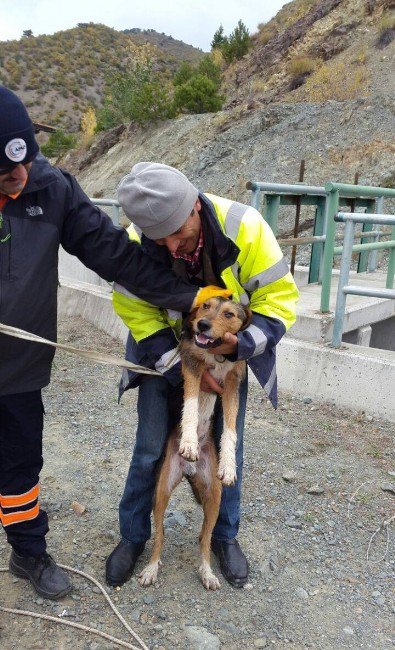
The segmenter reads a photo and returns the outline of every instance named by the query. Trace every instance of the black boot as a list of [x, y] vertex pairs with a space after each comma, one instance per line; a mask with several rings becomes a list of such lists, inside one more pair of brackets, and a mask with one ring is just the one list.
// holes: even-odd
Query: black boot
[[236, 539], [223, 541], [212, 539], [211, 546], [214, 553], [219, 561], [221, 571], [226, 580], [234, 587], [239, 588], [243, 587], [248, 582], [248, 571], [249, 569], [247, 560], [240, 547]]
[[45, 553], [37, 557], [20, 556], [12, 549], [9, 565], [10, 572], [18, 577], [27, 579], [31, 582], [38, 594], [44, 598], [55, 600], [59, 599], [71, 592], [73, 586], [67, 574], [58, 566], [50, 555]]
[[126, 543], [121, 540], [117, 546], [109, 556], [106, 562], [106, 581], [111, 586], [120, 586], [130, 578], [134, 569], [137, 560], [143, 551], [145, 546], [145, 542], [139, 543]]

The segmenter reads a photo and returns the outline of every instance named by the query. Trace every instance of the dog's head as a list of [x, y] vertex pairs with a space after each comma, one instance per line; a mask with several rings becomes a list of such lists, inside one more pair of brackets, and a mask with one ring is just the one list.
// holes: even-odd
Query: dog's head
[[246, 328], [250, 322], [252, 317], [252, 312], [240, 304], [229, 299], [219, 297], [215, 297], [208, 300], [190, 314], [186, 322], [186, 329], [196, 345], [201, 348], [213, 348], [219, 346], [222, 342], [223, 337], [226, 332], [234, 334], [241, 330]]

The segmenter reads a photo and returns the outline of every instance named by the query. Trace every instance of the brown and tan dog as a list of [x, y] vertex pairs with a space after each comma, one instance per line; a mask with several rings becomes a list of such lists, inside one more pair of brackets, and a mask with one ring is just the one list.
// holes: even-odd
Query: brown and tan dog
[[[225, 485], [232, 485], [236, 479], [236, 420], [238, 409], [238, 390], [245, 373], [245, 361], [231, 362], [221, 355], [214, 355], [206, 351], [220, 345], [225, 332], [236, 333], [247, 326], [251, 319], [251, 312], [231, 300], [220, 298], [211, 298], [190, 315], [180, 350], [184, 383], [184, 404], [181, 425], [171, 432], [167, 445], [163, 463], [158, 477], [154, 505], [155, 539], [151, 560], [138, 577], [141, 585], [148, 586], [156, 581], [161, 562], [160, 557], [164, 538], [163, 521], [166, 508], [172, 492], [184, 476], [188, 479], [197, 500], [203, 507], [204, 519], [200, 535], [201, 564], [198, 572], [206, 589], [217, 590], [221, 585], [211, 569], [210, 558], [212, 532], [218, 516], [222, 490], [221, 482]], [[212, 434], [211, 424], [217, 394], [200, 391], [200, 384], [203, 373], [207, 369], [223, 388], [222, 400], [224, 419], [224, 429], [221, 437], [219, 457], [216, 450]]]

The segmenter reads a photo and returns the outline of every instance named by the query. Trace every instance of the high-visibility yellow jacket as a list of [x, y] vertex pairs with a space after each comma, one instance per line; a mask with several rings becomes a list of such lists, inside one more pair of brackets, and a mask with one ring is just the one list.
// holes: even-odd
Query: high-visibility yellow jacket
[[[211, 241], [210, 258], [217, 284], [232, 289], [234, 299], [250, 307], [254, 317], [248, 328], [238, 333], [238, 359], [245, 359], [276, 406], [276, 395], [275, 346], [285, 332], [295, 321], [295, 307], [298, 296], [298, 291], [283, 254], [269, 226], [253, 207], [209, 194], [199, 194], [202, 207], [200, 214], [204, 235], [204, 242]], [[130, 331], [126, 349], [126, 358], [135, 363], [158, 370], [174, 385], [181, 381], [180, 366], [176, 348], [181, 330], [182, 313], [161, 309], [141, 300], [118, 285], [114, 285], [113, 300], [114, 309], [128, 327]], [[142, 236], [141, 243], [152, 256], [177, 269], [174, 259], [165, 248]], [[139, 376], [132, 372], [125, 371], [121, 383], [121, 391], [139, 384]], [[131, 239], [140, 239], [132, 225], [128, 231]]]

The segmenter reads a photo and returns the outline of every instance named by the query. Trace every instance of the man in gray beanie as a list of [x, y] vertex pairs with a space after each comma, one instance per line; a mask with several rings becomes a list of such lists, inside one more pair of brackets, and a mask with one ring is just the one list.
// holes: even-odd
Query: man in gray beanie
[[[40, 154], [32, 123], [23, 102], [10, 90], [0, 85], [0, 322], [28, 331], [47, 339], [56, 341], [56, 309], [58, 278], [58, 253], [59, 245], [108, 281], [116, 281], [141, 298], [163, 307], [186, 310], [204, 298], [205, 288], [201, 291], [177, 277], [163, 265], [151, 259], [138, 244], [130, 241], [124, 229], [115, 227], [107, 215], [94, 206], [71, 175], [53, 166]], [[42, 466], [43, 407], [41, 389], [49, 383], [53, 352], [53, 347], [0, 335], [0, 519], [12, 548], [10, 570], [16, 575], [30, 580], [39, 594], [45, 598], [58, 599], [71, 591], [71, 581], [46, 551], [47, 515], [39, 506], [39, 476]]]
[[[233, 360], [245, 359], [275, 406], [277, 402], [275, 363], [275, 345], [295, 320], [295, 308], [298, 292], [285, 260], [270, 228], [254, 208], [212, 194], [202, 193], [177, 169], [156, 162], [140, 162], [119, 183], [118, 193], [119, 202], [133, 223], [129, 230], [130, 239], [140, 240], [143, 248], [157, 261], [161, 261], [182, 277], [199, 286], [209, 283], [228, 288], [236, 300], [249, 305], [253, 313], [252, 324], [235, 336], [228, 332], [222, 344], [207, 351]], [[182, 378], [177, 347], [181, 324], [181, 314], [156, 309], [115, 284], [113, 296], [114, 308], [130, 330], [126, 348], [126, 358], [132, 362], [158, 370], [163, 377], [143, 375], [124, 370], [119, 391], [138, 386], [138, 422], [135, 447], [119, 510], [121, 540], [108, 558], [106, 565], [106, 580], [111, 585], [119, 585], [129, 578], [151, 532], [150, 519], [158, 465], [164, 449], [168, 433], [180, 417], [182, 400]], [[236, 538], [239, 529], [243, 452], [243, 433], [247, 394], [247, 378], [240, 385], [236, 451], [237, 481], [233, 486], [223, 488], [219, 516], [213, 532], [212, 548], [219, 561], [224, 578], [234, 587], [242, 587], [248, 581], [248, 562]], [[218, 445], [223, 428], [222, 404], [217, 400], [213, 425], [214, 434]], [[208, 372], [204, 374], [201, 385], [202, 390], [221, 393], [222, 389]]]

